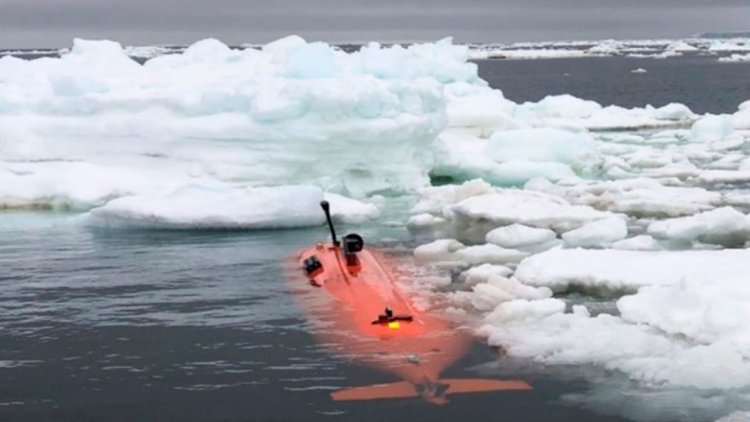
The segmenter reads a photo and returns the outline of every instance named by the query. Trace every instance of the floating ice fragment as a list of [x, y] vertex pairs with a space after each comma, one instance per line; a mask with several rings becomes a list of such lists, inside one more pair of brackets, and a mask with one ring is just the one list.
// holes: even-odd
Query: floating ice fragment
[[744, 214], [731, 207], [723, 207], [690, 216], [657, 221], [650, 224], [648, 228], [649, 234], [659, 238], [693, 241], [697, 240], [706, 243], [720, 244], [727, 246], [742, 246], [750, 237], [750, 218]]
[[499, 264], [518, 263], [530, 254], [519, 250], [503, 248], [493, 244], [483, 244], [485, 245], [472, 246], [461, 249], [455, 252], [455, 256], [461, 261], [469, 265], [476, 265], [488, 263], [491, 264]]
[[710, 142], [721, 141], [727, 138], [733, 131], [733, 122], [729, 115], [708, 115], [696, 121], [692, 126], [690, 138], [692, 142]]
[[514, 275], [522, 283], [537, 286], [547, 286], [557, 290], [563, 290], [572, 285], [596, 289], [619, 290], [634, 290], [639, 287], [649, 285], [668, 285], [678, 283], [686, 277], [701, 279], [721, 280], [727, 278], [735, 278], [739, 275], [750, 274], [750, 250], [740, 249], [694, 251], [641, 251], [574, 249], [559, 249], [541, 253], [528, 258], [520, 263]]
[[454, 239], [439, 239], [430, 243], [419, 246], [413, 252], [416, 259], [421, 262], [449, 262], [456, 261], [455, 252], [465, 248], [466, 246]]
[[323, 198], [323, 193], [319, 188], [310, 186], [289, 186], [249, 188], [208, 188], [200, 186], [186, 186], [167, 194], [147, 194], [127, 196], [113, 200], [102, 206], [92, 210], [83, 217], [87, 224], [104, 227], [127, 227], [185, 229], [258, 229], [304, 227], [322, 224], [324, 220], [318, 204]]
[[660, 248], [658, 243], [652, 236], [648, 235], [639, 235], [634, 237], [618, 241], [612, 244], [612, 249], [627, 250], [639, 250], [643, 251], [652, 250], [659, 250]]
[[377, 217], [381, 213], [375, 204], [363, 202], [336, 194], [330, 193], [325, 193], [324, 198], [330, 203], [332, 219], [346, 223], [360, 223]]
[[470, 291], [460, 291], [451, 295], [452, 302], [459, 304], [469, 304], [479, 311], [490, 311], [494, 309], [499, 305], [505, 302], [521, 299], [544, 299], [552, 296], [551, 290], [545, 287], [536, 288], [524, 285], [515, 280], [506, 278], [498, 275], [489, 275], [483, 282], [473, 285]]
[[606, 247], [617, 241], [624, 239], [628, 233], [626, 220], [618, 216], [613, 216], [588, 223], [583, 226], [568, 232], [562, 234], [562, 238], [566, 246], [571, 247], [586, 247], [591, 248]]
[[506, 248], [523, 249], [527, 247], [549, 242], [556, 239], [557, 235], [554, 231], [547, 229], [530, 227], [519, 224], [514, 224], [507, 226], [498, 228], [491, 231], [486, 235], [486, 242], [494, 244]]

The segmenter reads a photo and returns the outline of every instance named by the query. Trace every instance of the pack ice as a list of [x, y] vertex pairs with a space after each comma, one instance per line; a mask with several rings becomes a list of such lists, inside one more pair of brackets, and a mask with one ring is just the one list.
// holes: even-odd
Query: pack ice
[[[445, 294], [452, 305], [474, 316], [478, 333], [511, 357], [564, 368], [595, 367], [626, 380], [646, 404], [639, 420], [680, 419], [679, 409], [698, 407], [707, 420], [750, 406], [750, 325], [746, 322], [750, 306], [750, 216], [749, 175], [747, 101], [731, 115], [697, 115], [681, 104], [629, 109], [603, 105], [569, 96], [550, 96], [537, 103], [515, 104], [494, 127], [447, 127], [437, 138], [432, 176], [442, 184], [420, 189], [407, 224], [412, 233], [436, 239], [415, 248], [415, 260], [436, 270], [460, 274]], [[620, 400], [605, 401], [603, 412], [622, 412], [630, 396], [622, 392]], [[570, 370], [595, 386], [624, 385], [610, 379], [592, 378]], [[668, 395], [676, 400], [674, 405], [658, 404]]]
[[[566, 96], [549, 97], [537, 103], [515, 104], [481, 80], [465, 46], [454, 45], [447, 39], [436, 43], [386, 47], [373, 43], [349, 54], [329, 45], [290, 36], [257, 48], [232, 49], [215, 39], [202, 40], [173, 55], [166, 49], [147, 49], [154, 57], [140, 65], [126, 54], [143, 54], [143, 49], [123, 49], [117, 42], [78, 40], [61, 57], [25, 61], [9, 55], [0, 59], [0, 206], [4, 208], [46, 208], [85, 211], [104, 206], [91, 221], [144, 219], [150, 225], [217, 227], [257, 227], [254, 213], [237, 213], [238, 204], [272, 207], [263, 188], [311, 186], [361, 202], [359, 209], [372, 208], [371, 196], [412, 194], [429, 185], [429, 176], [461, 180], [481, 177], [497, 185], [520, 186], [538, 176], [557, 182], [595, 173], [608, 159], [587, 129], [622, 127], [668, 127], [687, 124], [696, 117], [682, 105], [624, 109]], [[188, 222], [169, 207], [180, 209], [189, 203], [203, 204], [229, 197], [223, 219], [194, 209]], [[279, 216], [278, 226], [286, 226], [289, 221], [309, 221], [297, 212], [312, 213], [312, 201]], [[378, 215], [373, 210], [353, 218]], [[734, 118], [742, 125], [744, 111]]]
[[[77, 40], [62, 57], [25, 61], [10, 56], [0, 57], [0, 208], [64, 209], [80, 213], [84, 224], [109, 227], [170, 228], [287, 228], [322, 224], [318, 201], [327, 197], [341, 221], [358, 222], [374, 219], [389, 223], [407, 214], [405, 225], [425, 242], [413, 252], [419, 263], [445, 273], [433, 287], [451, 284], [447, 272], [459, 274], [443, 299], [474, 318], [479, 333], [510, 356], [551, 365], [593, 366], [625, 378], [643, 392], [679, 391], [710, 403], [727, 404], [721, 399], [730, 391], [750, 407], [749, 269], [750, 211], [749, 100], [729, 115], [698, 115], [682, 104], [622, 108], [565, 95], [549, 96], [539, 101], [515, 104], [479, 78], [468, 48], [445, 40], [435, 43], [385, 47], [372, 43], [353, 53], [291, 36], [259, 48], [231, 49], [217, 40], [203, 40], [175, 54], [158, 55], [139, 65], [115, 42]], [[586, 47], [588, 54], [620, 54], [630, 48], [628, 43], [604, 42]], [[666, 43], [663, 51], [676, 55], [698, 44]], [[717, 418], [742, 406], [708, 406]], [[706, 51], [715, 44], [699, 44]]]

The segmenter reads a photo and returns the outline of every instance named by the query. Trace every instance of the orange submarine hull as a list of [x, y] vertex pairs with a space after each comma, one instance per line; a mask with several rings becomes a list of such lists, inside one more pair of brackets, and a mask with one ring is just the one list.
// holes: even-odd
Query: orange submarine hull
[[[344, 246], [335, 240], [335, 233], [329, 217], [334, 243], [320, 243], [297, 254], [297, 267], [303, 269], [293, 277], [300, 302], [307, 311], [313, 335], [333, 354], [396, 376], [400, 381], [384, 384], [345, 388], [331, 393], [333, 400], [364, 400], [420, 397], [434, 404], [445, 404], [449, 394], [532, 389], [529, 383], [519, 380], [471, 379], [440, 379], [440, 373], [464, 355], [471, 345], [472, 339], [465, 331], [456, 328], [445, 318], [434, 313], [420, 311], [398, 287], [388, 269], [386, 258], [375, 251], [364, 249], [362, 240], [357, 234], [344, 237]], [[307, 285], [298, 283], [307, 278]], [[328, 217], [327, 204], [323, 207]]]

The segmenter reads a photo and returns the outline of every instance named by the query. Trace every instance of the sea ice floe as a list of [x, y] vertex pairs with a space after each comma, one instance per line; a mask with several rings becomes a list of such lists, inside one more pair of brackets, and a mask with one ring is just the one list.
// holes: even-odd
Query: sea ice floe
[[115, 227], [164, 228], [183, 229], [187, 228], [258, 229], [305, 227], [322, 224], [324, 220], [319, 204], [323, 197], [323, 192], [319, 188], [311, 186], [289, 186], [225, 189], [219, 189], [200, 186], [186, 186], [169, 193], [137, 195], [121, 197], [110, 201], [101, 207], [95, 208], [83, 216], [87, 224], [102, 227]]
[[521, 185], [535, 177], [543, 177], [555, 181], [576, 176], [574, 170], [583, 171], [597, 164], [599, 159], [593, 140], [589, 135], [559, 130], [545, 129], [522, 129], [495, 132], [488, 140], [464, 132], [446, 131], [439, 137], [436, 149], [435, 160], [431, 173], [433, 177], [446, 177], [458, 181], [480, 178], [496, 185], [514, 186]]
[[637, 58], [662, 59], [690, 54], [695, 54], [719, 56], [719, 62], [733, 62], [735, 57], [744, 58], [744, 53], [750, 49], [750, 42], [747, 38], [739, 37], [724, 38], [704, 37], [693, 37], [686, 39], [659, 39], [615, 40], [548, 42], [528, 42], [476, 45], [470, 45], [470, 58], [475, 59], [543, 59], [622, 56]]
[[626, 214], [636, 217], [674, 217], [693, 214], [712, 209], [722, 203], [722, 194], [697, 187], [667, 186], [654, 179], [642, 178], [634, 178], [623, 180], [581, 183], [569, 187], [531, 181], [526, 186], [527, 188], [561, 196], [572, 203], [590, 206], [597, 209]]
[[437, 263], [444, 265], [469, 266], [483, 264], [493, 264], [498, 265], [512, 263], [516, 263], [528, 256], [528, 253], [519, 250], [503, 248], [493, 244], [488, 244], [473, 246], [466, 246], [454, 239], [439, 239], [430, 243], [417, 247], [414, 251], [414, 255], [417, 261], [424, 263]]
[[417, 261], [429, 263], [430, 262], [455, 262], [459, 261], [455, 256], [455, 252], [464, 249], [466, 246], [460, 242], [454, 239], [438, 239], [430, 243], [419, 246], [415, 249], [413, 253]]
[[324, 193], [324, 199], [328, 201], [330, 205], [331, 215], [333, 220], [345, 223], [361, 223], [378, 217], [380, 213], [378, 206], [374, 203], [364, 202], [349, 198], [333, 193]]
[[625, 219], [617, 216], [612, 216], [588, 223], [578, 228], [562, 234], [562, 238], [566, 246], [571, 247], [586, 247], [601, 248], [609, 246], [613, 243], [624, 239], [628, 233], [627, 224]]
[[750, 238], [750, 217], [731, 207], [723, 207], [690, 216], [656, 221], [652, 222], [648, 227], [648, 233], [657, 238], [693, 241], [697, 240], [705, 243], [719, 244], [727, 246], [743, 246]]
[[721, 141], [725, 139], [733, 132], [734, 128], [731, 116], [727, 115], [708, 115], [698, 120], [692, 125], [690, 138], [692, 142], [704, 142]]
[[595, 289], [612, 290], [633, 290], [646, 285], [668, 285], [678, 283], [686, 277], [719, 280], [726, 278], [733, 278], [750, 270], [750, 250], [738, 249], [690, 251], [642, 251], [579, 249], [556, 249], [529, 257], [520, 263], [513, 276], [525, 284], [550, 287], [556, 290], [563, 290], [572, 285]]
[[487, 233], [486, 238], [487, 242], [506, 248], [522, 249], [533, 248], [539, 245], [554, 242], [557, 238], [557, 234], [553, 231], [548, 229], [531, 227], [520, 224], [513, 224], [506, 226], [497, 228]]
[[[749, 250], [657, 252], [570, 249], [549, 251], [526, 259], [518, 267], [510, 280], [520, 284], [508, 284], [501, 276], [478, 270], [472, 289], [452, 294], [453, 299], [483, 312], [480, 331], [491, 344], [502, 347], [508, 354], [548, 364], [573, 365], [593, 364], [617, 371], [653, 389], [683, 387], [708, 391], [733, 389], [750, 387], [750, 367], [747, 363], [750, 332], [746, 322], [750, 313], [750, 291], [747, 274], [750, 269]], [[585, 306], [573, 304], [572, 310], [563, 300], [542, 295], [540, 291], [528, 290], [529, 296], [507, 294], [506, 285], [518, 287], [547, 287], [559, 292], [574, 285], [589, 292], [630, 292], [616, 301], [616, 310], [593, 315]]]
[[[179, 167], [180, 163], [211, 168], [219, 180], [255, 185], [309, 183], [350, 196], [364, 196], [377, 192], [403, 192], [427, 185], [428, 150], [436, 135], [446, 126], [450, 117], [446, 105], [449, 97], [476, 99], [491, 98], [493, 108], [503, 101], [501, 92], [491, 90], [476, 74], [476, 65], [466, 62], [467, 48], [446, 43], [421, 46], [382, 48], [374, 43], [351, 55], [322, 43], [308, 43], [293, 37], [259, 49], [234, 50], [215, 40], [203, 40], [180, 53], [156, 57], [141, 65], [130, 59], [117, 42], [76, 40], [70, 52], [57, 58], [27, 61], [9, 57], [0, 58], [0, 147], [4, 159], [42, 163], [53, 159], [74, 160], [106, 168], [126, 158], [152, 157], [161, 166]], [[350, 150], [366, 146], [368, 159]], [[454, 83], [460, 86], [450, 90], [444, 88]], [[134, 163], [135, 174], [141, 163]], [[171, 178], [183, 177], [178, 171]]]
[[595, 364], [610, 370], [618, 371], [639, 382], [652, 386], [678, 386], [709, 390], [747, 387], [750, 383], [750, 367], [744, 363], [746, 351], [726, 341], [704, 344], [684, 340], [676, 336], [670, 336], [646, 324], [634, 324], [612, 314], [590, 315], [585, 307], [577, 305], [570, 314], [565, 312], [565, 303], [557, 299], [550, 298], [539, 300], [515, 300], [502, 303], [486, 316], [481, 332], [487, 336], [490, 344], [501, 347], [510, 355], [529, 359], [548, 364], [569, 365]]
[[611, 247], [614, 249], [625, 250], [641, 250], [645, 251], [652, 250], [659, 250], [660, 248], [659, 243], [652, 236], [648, 235], [638, 235], [631, 238], [624, 239], [613, 243]]
[[490, 274], [482, 282], [474, 283], [468, 291], [459, 291], [450, 295], [451, 302], [455, 305], [470, 305], [475, 309], [479, 311], [491, 311], [501, 304], [510, 301], [522, 299], [528, 300], [548, 298], [552, 296], [552, 292], [549, 288], [543, 287], [536, 288], [524, 285], [513, 279], [504, 277], [500, 275]]
[[511, 249], [503, 248], [493, 244], [483, 244], [485, 245], [470, 246], [455, 252], [455, 257], [462, 262], [471, 265], [475, 265], [487, 263], [492, 264], [502, 264], [517, 263], [529, 255], [527, 252]]
[[683, 125], [691, 122], [696, 117], [686, 106], [676, 103], [672, 103], [659, 108], [650, 107], [628, 109], [616, 106], [609, 106], [605, 107], [595, 102], [581, 99], [568, 95], [549, 96], [536, 103], [523, 103], [516, 108], [515, 115], [518, 119], [527, 121], [536, 127], [561, 128], [582, 130], [586, 129], [601, 130], [620, 130], [646, 128], [665, 128]]
[[743, 54], [741, 53], [737, 53], [733, 54], [729, 55], [731, 56], [722, 57], [717, 60], [720, 62], [734, 63], [739, 62], [750, 62], [750, 53]]
[[608, 216], [609, 214], [586, 206], [574, 205], [559, 197], [538, 192], [534, 192], [525, 190], [497, 188], [494, 192], [469, 197], [449, 207], [445, 207], [438, 216], [444, 218], [448, 221], [452, 231], [462, 239], [480, 241], [484, 240], [487, 233], [496, 228], [517, 223], [532, 227], [552, 229], [557, 232], [563, 232], [577, 228], [589, 222]]
[[732, 118], [735, 129], [742, 130], [750, 130], [750, 101], [746, 101], [739, 106], [738, 111], [733, 114]]
[[750, 412], [744, 411], [740, 411], [736, 412], [733, 412], [717, 420], [716, 422], [744, 422], [750, 419]]
[[459, 276], [459, 280], [466, 285], [474, 285], [479, 283], [486, 282], [489, 276], [494, 275], [504, 277], [508, 277], [514, 273], [512, 269], [504, 265], [482, 264], [483, 265], [474, 266], [463, 272]]

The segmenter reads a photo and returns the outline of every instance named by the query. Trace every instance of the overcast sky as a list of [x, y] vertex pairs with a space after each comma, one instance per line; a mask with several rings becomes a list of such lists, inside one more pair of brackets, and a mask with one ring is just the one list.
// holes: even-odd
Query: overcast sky
[[343, 41], [376, 40], [380, 41], [433, 40], [452, 35], [459, 42], [491, 42], [619, 38], [680, 37], [702, 32], [750, 30], [750, 0], [403, 0], [71, 0], [0, 0], [0, 48], [57, 47], [69, 46], [73, 37], [117, 40], [126, 45], [184, 44], [208, 37], [214, 37], [230, 44], [266, 42], [293, 33], [310, 40]]

